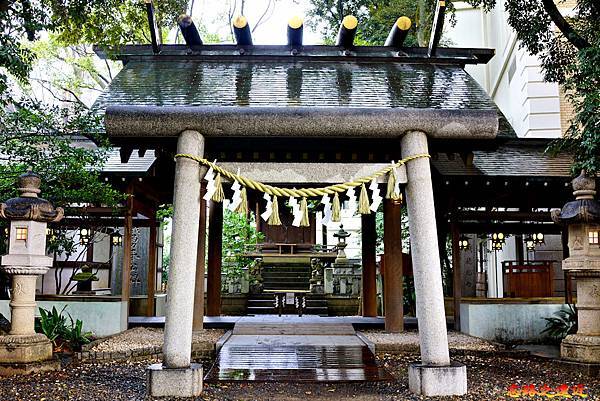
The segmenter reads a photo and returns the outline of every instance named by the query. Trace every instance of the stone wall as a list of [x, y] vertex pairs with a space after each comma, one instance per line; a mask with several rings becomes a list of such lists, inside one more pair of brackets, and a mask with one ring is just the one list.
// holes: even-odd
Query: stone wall
[[[126, 312], [127, 302], [122, 302], [118, 299], [100, 300], [89, 299], [84, 301], [70, 300], [37, 300], [37, 306], [50, 311], [54, 305], [59, 312], [66, 306], [65, 313], [69, 313], [74, 319], [80, 319], [83, 323], [83, 330], [92, 332], [97, 336], [102, 337], [118, 333], [127, 329]], [[0, 300], [0, 313], [10, 319], [9, 300]], [[36, 309], [36, 316], [39, 316], [39, 309]]]
[[467, 302], [461, 302], [461, 332], [489, 340], [501, 342], [541, 342], [545, 337], [541, 332], [545, 329], [546, 322], [543, 318], [550, 317], [561, 308], [566, 307], [559, 298], [557, 299], [538, 299], [524, 300], [520, 302], [514, 301], [479, 301], [471, 303]]

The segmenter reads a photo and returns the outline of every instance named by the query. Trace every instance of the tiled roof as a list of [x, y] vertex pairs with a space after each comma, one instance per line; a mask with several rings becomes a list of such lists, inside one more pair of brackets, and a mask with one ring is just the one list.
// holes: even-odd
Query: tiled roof
[[433, 165], [443, 176], [475, 176], [479, 175], [492, 176], [516, 176], [539, 177], [571, 177], [570, 168], [574, 158], [568, 154], [561, 154], [554, 156], [545, 152], [545, 144], [528, 144], [526, 140], [515, 140], [500, 146], [497, 150], [473, 151], [474, 156], [472, 166], [466, 166], [463, 160], [459, 157], [449, 158], [447, 154], [441, 153], [431, 160]]
[[166, 61], [129, 61], [113, 81], [107, 91], [100, 96], [94, 107], [101, 111], [112, 105], [189, 106], [273, 107], [370, 108], [384, 109], [389, 108], [454, 110], [497, 110], [500, 121], [500, 136], [514, 136], [514, 132], [494, 103], [476, 81], [459, 66], [428, 64], [408, 64], [397, 62], [345, 62], [266, 60], [244, 61]]
[[120, 173], [125, 174], [130, 173], [145, 173], [150, 169], [156, 159], [154, 150], [149, 150], [145, 152], [144, 156], [140, 157], [137, 151], [132, 153], [127, 163], [122, 163], [120, 156], [119, 149], [111, 149], [108, 153], [108, 157], [102, 169], [102, 172], [107, 173]]

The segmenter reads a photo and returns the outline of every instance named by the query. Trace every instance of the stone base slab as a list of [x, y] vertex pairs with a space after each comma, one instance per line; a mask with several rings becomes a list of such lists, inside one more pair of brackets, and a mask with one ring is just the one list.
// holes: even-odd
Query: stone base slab
[[8, 335], [0, 337], [0, 363], [26, 363], [44, 361], [52, 359], [52, 355], [53, 349], [52, 344], [44, 334], [33, 334], [31, 335]]
[[409, 388], [412, 393], [425, 396], [440, 396], [463, 395], [467, 393], [467, 374], [465, 365], [457, 362], [452, 362], [447, 366], [436, 366], [414, 363], [409, 365], [408, 371], [409, 379]]
[[589, 336], [585, 335], [576, 334], [572, 335], [568, 335], [561, 343], [561, 358], [568, 361], [592, 364], [600, 364], [600, 336]]
[[587, 376], [600, 378], [600, 363], [595, 364], [589, 363], [584, 363], [571, 361], [561, 360], [556, 360], [557, 364], [558, 363], [566, 369], [575, 372], [582, 373]]
[[152, 364], [146, 369], [147, 387], [147, 394], [151, 397], [157, 398], [166, 397], [173, 397], [190, 398], [200, 396], [203, 386], [203, 372], [202, 365], [193, 363], [189, 368], [180, 368], [172, 369], [164, 367], [162, 364]]
[[8, 363], [0, 362], [0, 376], [24, 375], [28, 374], [59, 370], [61, 367], [60, 361], [56, 358], [53, 358], [48, 360], [42, 361], [23, 363]]

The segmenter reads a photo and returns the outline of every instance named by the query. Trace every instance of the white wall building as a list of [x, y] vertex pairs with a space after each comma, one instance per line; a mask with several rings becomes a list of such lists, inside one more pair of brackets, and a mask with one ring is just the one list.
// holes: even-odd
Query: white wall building
[[[496, 50], [496, 54], [487, 65], [467, 66], [466, 69], [490, 95], [510, 122], [519, 137], [530, 138], [556, 138], [561, 136], [567, 128], [571, 110], [558, 84], [544, 82], [539, 58], [531, 55], [524, 49], [520, 48], [520, 44], [516, 38], [516, 34], [508, 24], [508, 14], [504, 8], [504, 0], [499, 0], [494, 9], [487, 13], [479, 8], [475, 8], [464, 2], [455, 2], [457, 23], [453, 27], [448, 20], [445, 25], [444, 38], [459, 47], [477, 47], [492, 48]], [[572, 7], [572, 2], [560, 3], [559, 8]]]

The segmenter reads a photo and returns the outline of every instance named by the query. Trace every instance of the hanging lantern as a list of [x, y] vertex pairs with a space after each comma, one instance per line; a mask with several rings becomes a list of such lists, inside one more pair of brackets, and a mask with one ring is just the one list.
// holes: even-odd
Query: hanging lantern
[[524, 240], [527, 251], [533, 251], [535, 248], [536, 243], [532, 235], [528, 235]]
[[464, 235], [461, 235], [458, 242], [458, 246], [460, 250], [466, 250], [470, 249], [470, 247], [469, 238]]
[[115, 230], [110, 235], [110, 240], [112, 245], [115, 246], [122, 246], [123, 237], [119, 232]]
[[81, 245], [86, 245], [89, 243], [90, 239], [90, 229], [86, 228], [80, 228], [79, 233], [79, 241]]
[[542, 233], [534, 233], [532, 237], [536, 245], [543, 244], [545, 243], [544, 234]]
[[492, 242], [499, 242], [500, 244], [504, 244], [505, 242], [505, 234], [501, 232], [496, 232], [498, 233], [493, 233], [491, 237], [492, 237]]

